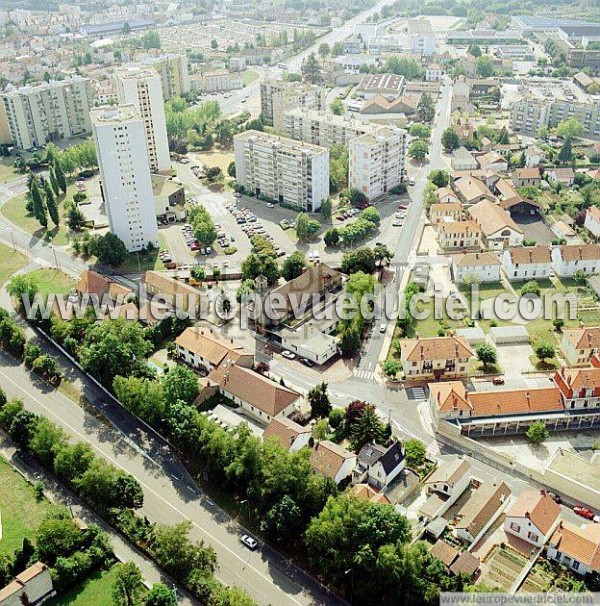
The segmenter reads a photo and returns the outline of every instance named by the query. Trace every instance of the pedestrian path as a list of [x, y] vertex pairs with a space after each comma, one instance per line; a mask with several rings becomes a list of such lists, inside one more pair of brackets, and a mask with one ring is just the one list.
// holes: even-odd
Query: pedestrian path
[[354, 377], [361, 379], [368, 380], [372, 380], [374, 377], [374, 373], [371, 371], [364, 369], [357, 369], [354, 374]]
[[423, 387], [413, 387], [405, 389], [409, 399], [414, 400], [426, 400], [427, 398], [425, 391]]

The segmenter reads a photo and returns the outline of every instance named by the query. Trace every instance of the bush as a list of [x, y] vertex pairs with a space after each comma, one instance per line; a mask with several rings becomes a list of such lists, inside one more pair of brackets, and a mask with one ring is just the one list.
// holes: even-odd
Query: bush
[[228, 256], [232, 255], [236, 253], [238, 249], [234, 246], [230, 246], [223, 249], [223, 253]]

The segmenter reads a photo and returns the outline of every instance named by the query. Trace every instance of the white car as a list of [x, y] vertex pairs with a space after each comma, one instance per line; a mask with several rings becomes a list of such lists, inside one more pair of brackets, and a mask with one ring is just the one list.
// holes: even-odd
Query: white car
[[285, 358], [290, 360], [294, 360], [296, 358], [296, 354], [288, 350], [283, 350], [281, 353], [281, 355]]
[[267, 203], [266, 207], [270, 209], [274, 208], [274, 204], [272, 203]]
[[381, 324], [379, 330], [380, 333], [385, 333], [387, 328], [385, 324]]
[[255, 539], [248, 535], [242, 535], [240, 539], [241, 542], [249, 549], [253, 551], [257, 549], [258, 545], [257, 541]]

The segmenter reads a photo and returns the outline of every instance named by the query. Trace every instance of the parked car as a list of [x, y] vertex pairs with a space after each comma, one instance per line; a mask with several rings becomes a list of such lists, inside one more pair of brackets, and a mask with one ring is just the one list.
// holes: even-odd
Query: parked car
[[594, 520], [595, 516], [594, 512], [587, 508], [582, 506], [574, 506], [573, 509], [574, 513], [589, 520]]
[[266, 207], [270, 209], [274, 208], [274, 204], [272, 203], [267, 203]]
[[256, 540], [250, 536], [245, 534], [241, 536], [240, 540], [246, 547], [252, 551], [256, 550], [258, 546], [258, 544]]
[[410, 178], [409, 180], [409, 184], [410, 186], [414, 186], [415, 184], [415, 180], [414, 178]]
[[379, 330], [380, 333], [385, 333], [387, 328], [385, 324], [381, 324]]
[[285, 358], [290, 360], [294, 360], [296, 358], [296, 354], [288, 350], [283, 350], [281, 353], [281, 355]]
[[314, 362], [306, 358], [301, 358], [300, 361], [302, 364], [310, 368], [314, 367]]
[[498, 376], [500, 377], [494, 377], [492, 381], [493, 385], [503, 385], [505, 384], [505, 380], [504, 377]]

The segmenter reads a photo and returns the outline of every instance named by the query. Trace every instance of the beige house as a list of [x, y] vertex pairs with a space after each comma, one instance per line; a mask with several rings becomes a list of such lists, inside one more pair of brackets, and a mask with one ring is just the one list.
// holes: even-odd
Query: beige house
[[532, 186], [536, 187], [540, 185], [541, 181], [541, 172], [538, 166], [532, 166], [534, 167], [517, 168], [513, 176], [513, 181], [516, 187], [519, 188], [526, 186]]
[[572, 244], [553, 247], [552, 252], [553, 267], [558, 277], [573, 277], [578, 271], [588, 275], [600, 273], [600, 245], [596, 244]]
[[302, 426], [287, 418], [280, 418], [278, 419], [273, 419], [265, 429], [263, 433], [263, 440], [272, 439], [276, 439], [286, 450], [294, 452], [300, 450], [301, 448], [309, 446], [311, 435], [311, 428], [307, 426]]
[[501, 277], [500, 273], [501, 267], [501, 262], [496, 253], [490, 252], [473, 252], [455, 255], [452, 258], [452, 266], [451, 266], [453, 278], [456, 283], [462, 283], [469, 282], [474, 283], [499, 282]]
[[600, 209], [596, 206], [592, 206], [587, 209], [584, 224], [584, 226], [597, 240], [600, 236]]
[[422, 379], [432, 379], [437, 380], [442, 379], [463, 377], [468, 374], [469, 363], [474, 354], [472, 349], [466, 339], [461, 336], [450, 336], [446, 337], [420, 338], [401, 340], [401, 359], [405, 373], [407, 379], [417, 380]]
[[456, 202], [438, 203], [432, 204], [429, 210], [430, 219], [431, 223], [436, 224], [446, 221], [452, 221], [457, 222], [462, 219], [463, 205], [457, 200]]
[[316, 443], [311, 453], [310, 462], [312, 468], [314, 472], [330, 478], [337, 484], [338, 484], [349, 476], [356, 465], [357, 457], [354, 453], [339, 445], [327, 440], [323, 440]]
[[[454, 221], [450, 222], [443, 222], [438, 225], [438, 237], [440, 245], [443, 249], [450, 250], [454, 249], [475, 248], [479, 249], [481, 245], [481, 231], [478, 225], [472, 221]], [[449, 205], [440, 205], [443, 206], [451, 206]]]
[[589, 364], [591, 356], [600, 352], [600, 327], [591, 327], [593, 328], [564, 329], [561, 344], [562, 351], [566, 359], [570, 366], [580, 366]]
[[487, 200], [494, 202], [496, 199], [492, 192], [488, 188], [484, 182], [472, 176], [465, 176], [457, 179], [453, 184], [453, 188], [461, 201], [467, 205], [473, 205], [483, 200]]
[[490, 250], [502, 250], [508, 247], [520, 246], [523, 242], [524, 238], [523, 232], [517, 225], [507, 212], [498, 205], [486, 199], [485, 199], [470, 207], [467, 211], [467, 214], [473, 221], [479, 225], [483, 234], [483, 243]]
[[181, 280], [177, 280], [163, 273], [149, 270], [144, 273], [143, 278], [143, 284], [149, 296], [160, 296], [164, 302], [191, 314], [199, 314], [201, 306], [201, 293]]
[[565, 521], [561, 521], [548, 542], [547, 553], [548, 559], [555, 561], [580, 575], [584, 575], [590, 572], [600, 572], [600, 524], [591, 522], [580, 527]]

